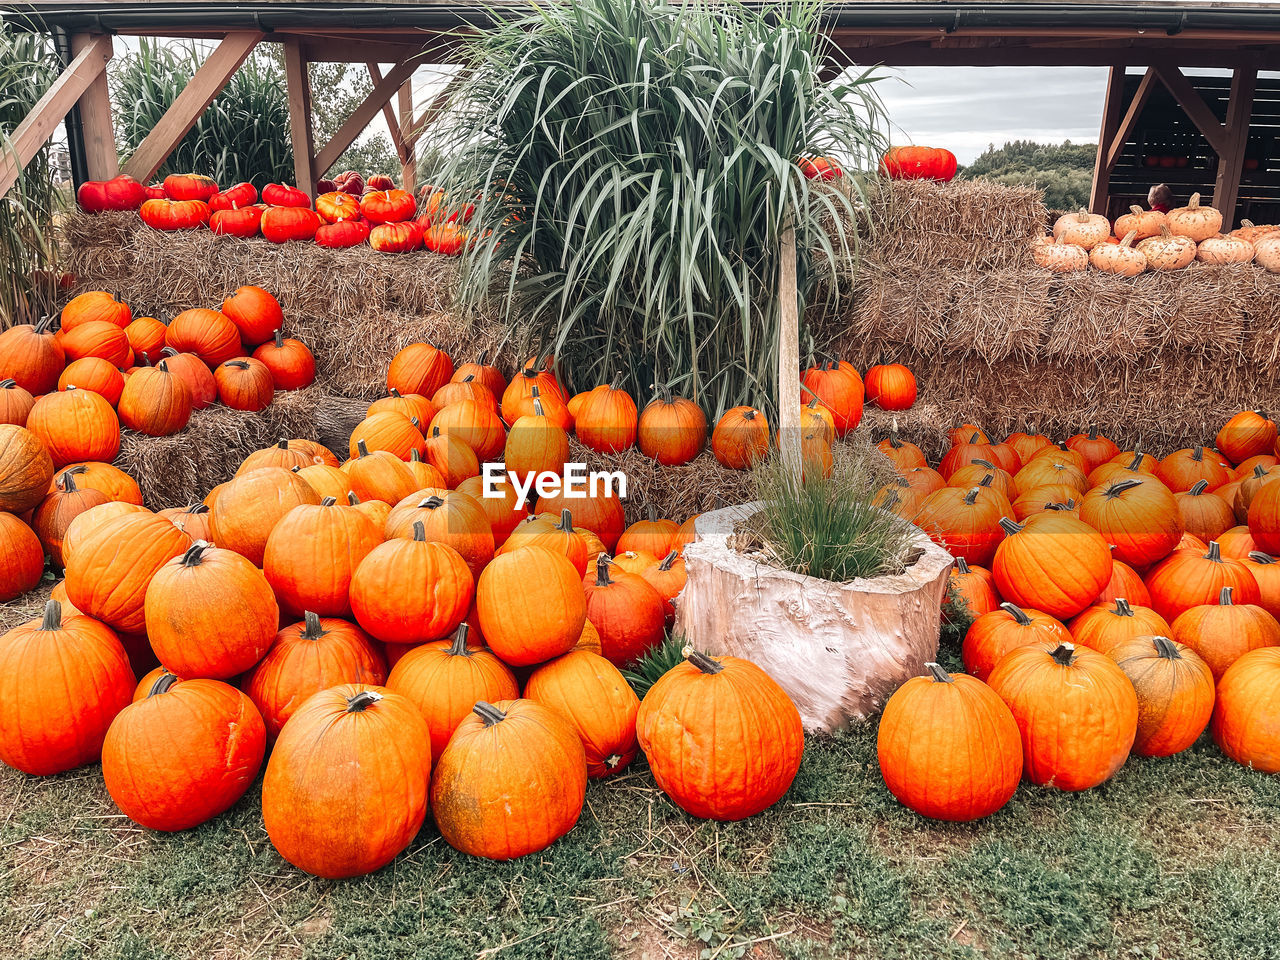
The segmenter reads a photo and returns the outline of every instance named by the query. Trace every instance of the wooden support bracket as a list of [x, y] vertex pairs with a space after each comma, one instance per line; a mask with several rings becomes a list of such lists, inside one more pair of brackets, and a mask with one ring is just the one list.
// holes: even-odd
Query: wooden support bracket
[[342, 125], [327, 144], [318, 151], [315, 170], [322, 177], [366, 128], [373, 118], [398, 90], [401, 84], [410, 78], [420, 63], [419, 58], [415, 57], [396, 64], [382, 79]]

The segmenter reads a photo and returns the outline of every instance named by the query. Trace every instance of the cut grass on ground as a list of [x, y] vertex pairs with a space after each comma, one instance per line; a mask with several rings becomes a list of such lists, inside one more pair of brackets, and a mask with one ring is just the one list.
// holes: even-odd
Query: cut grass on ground
[[1222, 757], [1207, 737], [1180, 758], [1132, 761], [1104, 786], [1076, 796], [1023, 785], [1007, 808], [981, 824], [949, 825], [927, 822], [904, 809], [887, 793], [878, 774], [874, 723], [833, 738], [810, 739], [797, 784], [777, 807], [745, 823], [717, 824], [689, 819], [657, 791], [643, 763], [611, 782], [591, 784], [578, 828], [548, 851], [505, 865], [471, 859], [446, 846], [429, 822], [407, 852], [375, 876], [341, 883], [310, 878], [280, 860], [262, 830], [257, 784], [229, 814], [186, 834], [146, 832], [118, 814], [105, 793], [97, 766], [44, 779], [0, 772], [0, 957], [100, 960], [353, 958], [357, 960], [565, 958], [885, 958], [1159, 958], [1233, 960], [1280, 958], [1280, 857], [1280, 780], [1249, 772]]

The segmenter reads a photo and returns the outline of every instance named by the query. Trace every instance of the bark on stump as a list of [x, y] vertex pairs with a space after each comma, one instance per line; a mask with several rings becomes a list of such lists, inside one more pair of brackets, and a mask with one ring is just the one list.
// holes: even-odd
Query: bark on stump
[[925, 553], [902, 574], [838, 584], [771, 567], [733, 549], [729, 544], [735, 525], [756, 511], [755, 503], [705, 513], [696, 520], [697, 541], [685, 547], [687, 584], [676, 601], [675, 629], [695, 647], [717, 655], [731, 655], [751, 660], [771, 675], [795, 702], [807, 732], [830, 732], [878, 712], [901, 683], [925, 672], [924, 664], [937, 658], [941, 609], [953, 558], [921, 532], [915, 542]]

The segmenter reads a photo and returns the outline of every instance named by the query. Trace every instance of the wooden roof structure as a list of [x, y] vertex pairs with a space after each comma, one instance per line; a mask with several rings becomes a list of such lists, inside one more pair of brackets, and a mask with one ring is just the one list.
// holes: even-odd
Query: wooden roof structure
[[[147, 182], [240, 65], [261, 42], [283, 44], [298, 186], [308, 191], [379, 113], [386, 118], [408, 182], [412, 184], [416, 141], [440, 107], [442, 98], [420, 107], [413, 103], [411, 76], [420, 64], [454, 62], [459, 40], [512, 0], [449, 2], [445, 0], [254, 0], [238, 3], [214, 2], [46, 0], [10, 5], [0, 0], [0, 17], [53, 34], [63, 54], [65, 71], [11, 138], [15, 150], [0, 158], [0, 195], [65, 118], [75, 180], [107, 178], [121, 169]], [[1215, 154], [1214, 203], [1234, 211], [1249, 137], [1258, 70], [1280, 70], [1280, 4], [1159, 0], [1056, 0], [977, 3], [969, 0], [852, 0], [827, 4], [830, 41], [858, 65], [1097, 66], [1110, 68], [1092, 195], [1094, 210], [1107, 210], [1111, 174], [1138, 126], [1152, 91], [1159, 86], [1170, 93]], [[121, 168], [117, 159], [105, 73], [113, 35], [192, 38], [215, 41], [217, 45], [177, 100]], [[327, 144], [314, 144], [306, 63], [327, 61], [367, 63], [374, 89]], [[1197, 66], [1231, 70], [1224, 116], [1219, 116], [1183, 71]], [[1126, 91], [1127, 68], [1144, 68], [1137, 90]], [[1268, 158], [1280, 174], [1280, 157]]]

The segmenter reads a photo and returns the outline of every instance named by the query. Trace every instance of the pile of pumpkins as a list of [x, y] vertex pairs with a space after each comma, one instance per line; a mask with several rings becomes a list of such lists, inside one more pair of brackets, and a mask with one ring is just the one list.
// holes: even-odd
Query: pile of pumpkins
[[1246, 220], [1238, 229], [1222, 234], [1224, 219], [1220, 210], [1200, 203], [1200, 194], [1193, 194], [1186, 206], [1163, 212], [1134, 206], [1112, 224], [1105, 216], [1090, 213], [1085, 209], [1061, 216], [1055, 223], [1051, 235], [1037, 238], [1032, 246], [1035, 264], [1057, 273], [1081, 272], [1091, 267], [1100, 271], [1126, 277], [1138, 276], [1148, 270], [1165, 271], [1184, 269], [1194, 261], [1215, 264], [1255, 262], [1271, 273], [1280, 272], [1280, 225], [1255, 225]]
[[879, 444], [901, 475], [880, 496], [958, 558], [950, 586], [955, 603], [973, 618], [961, 645], [965, 674], [950, 675], [937, 667], [901, 687], [888, 702], [879, 730], [879, 757], [886, 784], [906, 805], [930, 817], [963, 821], [990, 815], [1009, 799], [1022, 775], [1035, 784], [1067, 790], [1085, 790], [1110, 778], [1132, 753], [1162, 757], [1187, 749], [1208, 726], [1227, 757], [1261, 771], [1280, 773], [1280, 443], [1275, 422], [1252, 410], [1231, 417], [1215, 437], [1215, 447], [1182, 448], [1159, 460], [1140, 450], [1124, 450], [1092, 429], [1056, 444], [1044, 435], [1019, 431], [996, 443], [970, 423], [952, 430], [952, 446], [934, 469], [917, 447], [892, 436]]
[[[32, 775], [52, 774], [101, 759], [105, 786], [123, 812], [152, 830], [186, 830], [226, 810], [244, 794], [265, 764], [262, 803], [266, 832], [285, 859], [316, 875], [345, 878], [381, 868], [410, 843], [430, 811], [444, 839], [467, 854], [505, 860], [539, 851], [569, 830], [581, 814], [587, 777], [613, 776], [644, 749], [657, 784], [694, 816], [734, 821], [776, 803], [792, 783], [804, 751], [800, 716], [782, 688], [752, 663], [692, 651], [639, 700], [619, 670], [663, 643], [684, 578], [683, 547], [693, 538], [692, 521], [646, 520], [626, 526], [616, 493], [520, 504], [508, 479], [493, 497], [456, 461], [490, 455], [490, 436], [467, 416], [483, 405], [478, 380], [497, 384], [481, 364], [449, 369], [429, 398], [408, 389], [409, 358], [435, 357], [425, 368], [443, 370], [437, 355], [414, 350], [393, 362], [389, 379], [407, 388], [372, 404], [345, 463], [311, 440], [287, 440], [253, 453], [199, 505], [154, 513], [141, 504], [134, 481], [104, 462], [60, 472], [40, 436], [22, 425], [0, 425], [0, 533], [26, 531], [20, 550], [0, 535], [0, 569], [11, 570], [25, 552], [38, 580], [45, 550], [20, 517], [29, 512], [48, 520], [51, 561], [66, 570], [42, 616], [0, 637], [0, 761]], [[506, 443], [514, 454], [546, 398], [561, 396], [551, 372], [539, 368]], [[441, 425], [443, 458], [412, 422]], [[407, 428], [417, 439], [392, 453], [390, 436]]]
[[88, 213], [136, 210], [147, 225], [163, 231], [208, 229], [215, 234], [245, 238], [261, 236], [273, 243], [308, 240], [332, 250], [367, 245], [380, 252], [399, 253], [422, 249], [450, 256], [458, 255], [468, 239], [463, 227], [475, 211], [472, 203], [453, 210], [443, 192], [426, 185], [415, 194], [397, 187], [388, 176], [371, 176], [367, 184], [359, 175], [348, 171], [334, 181], [320, 181], [321, 192], [313, 200], [307, 193], [291, 185], [270, 183], [259, 192], [253, 184], [244, 181], [222, 191], [213, 179], [199, 174], [171, 174], [162, 183], [146, 187], [124, 174], [106, 181], [90, 181], [82, 185], [77, 196], [82, 210]]
[[102, 290], [74, 296], [62, 310], [58, 330], [50, 330], [49, 320], [11, 327], [0, 335], [0, 422], [27, 427], [41, 440], [57, 468], [86, 461], [111, 462], [119, 452], [121, 427], [156, 437], [184, 430], [192, 413], [217, 401], [234, 409], [259, 412], [272, 402], [276, 390], [297, 390], [312, 383], [315, 376], [314, 358], [303, 342], [283, 336], [284, 313], [273, 295], [258, 286], [243, 286], [226, 298], [219, 309], [182, 310], [167, 323], [152, 317], [134, 317], [130, 307]]

